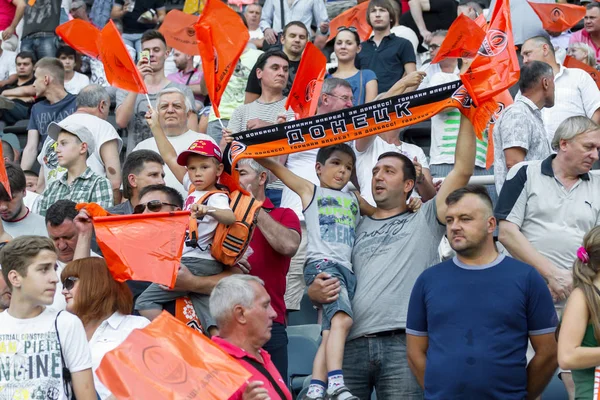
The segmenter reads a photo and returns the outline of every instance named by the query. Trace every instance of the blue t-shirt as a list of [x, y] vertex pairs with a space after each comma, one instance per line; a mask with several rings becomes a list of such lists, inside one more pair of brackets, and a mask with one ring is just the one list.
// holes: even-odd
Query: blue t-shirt
[[41, 137], [40, 143], [43, 143], [47, 135], [47, 128], [51, 122], [59, 122], [76, 111], [76, 96], [68, 93], [63, 99], [51, 105], [47, 100], [40, 101], [33, 106], [31, 110], [31, 114], [27, 128], [29, 130], [37, 130]]
[[463, 264], [456, 258], [434, 266], [422, 273], [415, 283], [409, 304], [406, 330], [409, 335], [428, 336], [428, 346], [424, 381], [425, 385], [425, 399], [474, 399], [523, 400], [527, 395], [526, 354], [529, 336], [541, 335], [554, 332], [558, 321], [550, 293], [544, 280], [534, 268], [512, 258], [500, 255], [493, 263], [476, 267]]
[[[365, 103], [366, 91], [366, 87], [367, 83], [373, 80], [377, 80], [376, 74], [371, 70], [367, 69], [363, 69], [358, 72], [354, 75], [348, 78], [344, 79], [351, 85], [353, 94], [353, 106], [361, 105]], [[330, 74], [327, 74], [325, 78], [334, 77]], [[362, 91], [361, 88], [361, 72], [362, 74]]]

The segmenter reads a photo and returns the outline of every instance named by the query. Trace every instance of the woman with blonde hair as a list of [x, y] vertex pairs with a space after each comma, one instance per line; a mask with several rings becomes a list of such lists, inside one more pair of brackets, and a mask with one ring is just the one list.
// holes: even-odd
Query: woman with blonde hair
[[582, 42], [577, 42], [569, 45], [569, 47], [567, 51], [567, 55], [592, 67], [599, 69], [596, 61], [595, 51], [588, 45]]
[[558, 342], [558, 360], [560, 368], [572, 371], [572, 377], [575, 384], [575, 399], [586, 400], [593, 398], [595, 366], [600, 366], [600, 315], [600, 226], [596, 226], [585, 235], [582, 246], [577, 250], [577, 257], [573, 266], [573, 285], [574, 289], [569, 298], [564, 311]]
[[63, 285], [62, 293], [65, 297], [66, 303], [66, 310], [78, 316], [84, 325], [91, 351], [94, 375], [94, 382], [97, 393], [102, 400], [111, 397], [111, 393], [100, 381], [95, 373], [104, 355], [122, 343], [133, 330], [147, 326], [150, 322], [144, 317], [129, 315], [133, 307], [133, 298], [130, 290], [126, 284], [115, 281], [109, 271], [105, 259], [97, 257], [89, 257], [75, 260], [66, 265], [61, 274], [61, 281]]

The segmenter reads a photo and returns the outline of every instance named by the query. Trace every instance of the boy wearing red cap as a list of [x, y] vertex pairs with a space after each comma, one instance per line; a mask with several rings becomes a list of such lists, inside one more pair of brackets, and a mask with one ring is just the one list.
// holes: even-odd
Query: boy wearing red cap
[[[216, 183], [223, 170], [221, 151], [213, 142], [206, 140], [196, 140], [188, 149], [177, 156], [175, 149], [167, 139], [158, 122], [158, 115], [150, 110], [146, 116], [149, 125], [155, 138], [160, 153], [168, 167], [189, 192], [193, 184], [194, 191], [191, 191], [185, 202], [184, 209], [192, 211], [198, 220], [198, 234], [197, 241], [193, 243], [186, 239], [181, 262], [196, 276], [211, 276], [223, 272], [224, 266], [211, 256], [211, 247], [217, 223], [228, 225], [235, 222], [235, 216], [229, 205], [229, 197], [224, 193], [215, 193], [204, 199], [201, 204], [197, 204], [208, 192], [217, 190]], [[190, 297], [203, 328], [212, 335], [216, 332], [216, 324], [209, 313], [209, 296], [196, 293], [164, 290], [158, 284], [152, 284], [137, 300], [135, 308], [142, 315], [152, 320], [160, 314], [165, 303], [186, 295]]]

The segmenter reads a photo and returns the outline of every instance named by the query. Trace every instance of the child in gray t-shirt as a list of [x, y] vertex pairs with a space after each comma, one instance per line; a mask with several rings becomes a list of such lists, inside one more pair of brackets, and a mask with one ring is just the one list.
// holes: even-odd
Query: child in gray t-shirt
[[[341, 191], [350, 179], [356, 161], [356, 157], [351, 147], [344, 143], [319, 149], [317, 156], [316, 171], [320, 182], [319, 186], [299, 177], [280, 164], [270, 159], [255, 160], [272, 171], [285, 185], [299, 195], [302, 202], [308, 234], [308, 243], [305, 269], [304, 273], [306, 284], [310, 285], [320, 272], [326, 272], [340, 281], [341, 289], [338, 300], [328, 304], [323, 304], [322, 342], [314, 362], [312, 381], [307, 396], [312, 399], [325, 399], [325, 390], [330, 398], [358, 399], [350, 394], [348, 388], [344, 385], [341, 360], [343, 359], [344, 343], [352, 325], [352, 315], [351, 302], [356, 285], [356, 278], [352, 270], [351, 257], [355, 236], [355, 228], [359, 221], [360, 213], [371, 214], [375, 210], [358, 195]], [[327, 340], [330, 335], [336, 339]]]

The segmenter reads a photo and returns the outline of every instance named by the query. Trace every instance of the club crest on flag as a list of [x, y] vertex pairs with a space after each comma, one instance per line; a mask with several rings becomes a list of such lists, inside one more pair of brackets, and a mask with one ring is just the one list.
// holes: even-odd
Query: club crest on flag
[[219, 70], [218, 54], [216, 48], [213, 47], [214, 59], [214, 70], [215, 74], [217, 74]]
[[468, 93], [467, 89], [463, 86], [461, 86], [453, 93], [451, 97], [458, 101], [462, 106], [466, 108], [470, 108], [472, 104], [472, 100]]
[[186, 34], [190, 37], [195, 37], [196, 34], [194, 28], [192, 27], [188, 27], [186, 30]]
[[486, 34], [486, 36], [483, 41], [479, 50], [478, 53], [483, 56], [492, 57], [497, 55], [504, 51], [507, 45], [507, 36], [505, 32], [495, 29], [490, 29]]
[[305, 97], [306, 102], [310, 102], [312, 100], [314, 93], [315, 88], [317, 83], [317, 79], [313, 79], [307, 84], [306, 88]]
[[187, 370], [184, 363], [166, 350], [158, 346], [150, 346], [143, 350], [142, 357], [143, 362], [146, 367], [157, 379], [170, 384], [180, 384], [187, 381]]
[[490, 122], [491, 124], [495, 124], [499, 119], [501, 115], [506, 107], [504, 103], [500, 102], [498, 102], [498, 107], [494, 113], [492, 114]]
[[231, 144], [229, 155], [229, 160], [230, 164], [232, 163], [234, 159], [236, 159], [239, 154], [243, 153], [246, 149], [246, 145], [237, 141], [233, 141]]
[[551, 19], [554, 23], [562, 18], [564, 19], [565, 18], [565, 14], [564, 13], [560, 8], [556, 7], [551, 12]]

